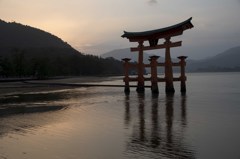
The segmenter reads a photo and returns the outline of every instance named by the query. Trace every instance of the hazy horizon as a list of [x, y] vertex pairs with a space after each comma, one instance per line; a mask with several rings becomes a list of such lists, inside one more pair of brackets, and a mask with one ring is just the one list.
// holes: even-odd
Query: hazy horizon
[[111, 0], [93, 1], [74, 0], [70, 1], [64, 0], [54, 0], [50, 1], [44, 0], [38, 2], [27, 0], [20, 1], [14, 0], [0, 0], [0, 19], [9, 22], [15, 21], [22, 24], [27, 25], [41, 29], [51, 33], [59, 37], [81, 52], [88, 54], [98, 55], [112, 50], [136, 46], [136, 43], [131, 43], [126, 39], [120, 38], [124, 30], [129, 31], [142, 31], [156, 29], [174, 25], [187, 19], [193, 17], [192, 22], [195, 28], [184, 31], [183, 35], [174, 40], [183, 40], [183, 46], [173, 50], [173, 54], [186, 55], [193, 59], [200, 59], [215, 55], [224, 51], [232, 47], [239, 46], [240, 36], [240, 22], [238, 16], [240, 12], [240, 1], [236, 0], [228, 1], [224, 0], [200, 1], [192, 1], [190, 0], [180, 1], [140, 0], [135, 0], [129, 1], [125, 0], [109, 1]]

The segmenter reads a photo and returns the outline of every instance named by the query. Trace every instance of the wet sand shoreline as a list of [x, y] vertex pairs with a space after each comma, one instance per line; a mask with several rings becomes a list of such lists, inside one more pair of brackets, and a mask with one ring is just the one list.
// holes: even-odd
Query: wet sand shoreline
[[6, 82], [0, 82], [0, 96], [14, 93], [14, 94], [17, 93], [17, 94], [26, 92], [31, 91], [34, 89], [38, 89], [38, 91], [45, 90], [55, 90], [59, 89], [72, 88], [73, 86], [77, 86], [78, 83], [79, 86], [83, 86], [88, 83], [95, 84], [106, 81], [110, 81], [119, 79], [122, 78], [118, 76], [108, 77], [82, 76], [80, 77], [71, 77], [61, 78], [57, 78], [42, 80], [24, 80], [20, 79], [17, 81], [10, 82], [4, 81]]

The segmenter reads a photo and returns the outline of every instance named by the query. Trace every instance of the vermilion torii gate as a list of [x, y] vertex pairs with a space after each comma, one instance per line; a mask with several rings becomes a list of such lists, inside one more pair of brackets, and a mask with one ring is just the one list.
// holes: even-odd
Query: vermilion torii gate
[[[129, 59], [126, 58], [122, 60], [125, 61], [125, 79], [124, 77], [125, 85], [125, 92], [130, 92], [129, 85], [129, 81], [138, 81], [137, 88], [138, 93], [144, 92], [144, 80], [151, 80], [152, 84], [152, 89], [153, 93], [158, 93], [158, 87], [157, 82], [165, 82], [166, 84], [165, 89], [166, 93], [174, 93], [175, 91], [173, 84], [173, 81], [181, 81], [181, 91], [184, 92], [186, 91], [185, 82], [186, 79], [184, 70], [185, 64], [185, 56], [179, 57], [180, 61], [179, 63], [172, 63], [171, 59], [170, 50], [171, 47], [177, 47], [182, 45], [182, 41], [174, 42], [170, 41], [171, 37], [182, 35], [184, 31], [188, 29], [193, 28], [193, 24], [191, 23], [192, 17], [185, 21], [175, 25], [155, 30], [140, 32], [128, 32], [124, 31], [123, 38], [127, 38], [131, 42], [138, 42], [138, 47], [131, 48], [132, 52], [138, 51], [139, 54], [138, 59], [137, 68], [138, 72], [138, 76], [136, 79], [132, 78], [129, 78], [128, 74], [128, 70], [130, 66]], [[165, 63], [157, 63], [158, 56], [154, 56], [150, 57], [149, 62], [150, 60], [150, 65], [145, 65], [143, 62], [143, 51], [149, 50], [153, 50], [156, 49], [165, 49]], [[181, 76], [178, 78], [173, 78], [173, 73], [172, 66], [181, 66]], [[165, 66], [165, 77], [161, 79], [157, 77], [157, 66]], [[151, 79], [144, 78], [144, 71], [145, 67], [151, 67]], [[165, 42], [162, 44], [158, 44], [159, 39], [165, 39]], [[143, 45], [145, 41], [149, 41], [149, 46], [145, 46]]]

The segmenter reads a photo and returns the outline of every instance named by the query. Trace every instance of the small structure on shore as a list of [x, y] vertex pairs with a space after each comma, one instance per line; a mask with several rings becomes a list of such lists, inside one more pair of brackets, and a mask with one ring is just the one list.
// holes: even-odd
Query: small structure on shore
[[[144, 86], [145, 88], [144, 81], [151, 81], [151, 88], [153, 93], [158, 93], [158, 82], [166, 82], [165, 91], [167, 93], [174, 93], [175, 91], [173, 84], [173, 81], [181, 81], [181, 92], [186, 92], [186, 83], [185, 85], [186, 78], [185, 73], [185, 69], [186, 61], [185, 63], [186, 56], [179, 56], [178, 58], [180, 59], [179, 63], [173, 63], [171, 59], [170, 50], [171, 47], [178, 47], [182, 45], [182, 41], [172, 42], [170, 41], [171, 37], [182, 35], [184, 31], [188, 29], [193, 28], [193, 24], [191, 22], [192, 17], [185, 21], [175, 25], [155, 30], [140, 32], [128, 32], [124, 31], [123, 38], [127, 38], [131, 42], [137, 42], [139, 46], [129, 49], [133, 52], [138, 51], [138, 63], [134, 65], [129, 63], [131, 59], [127, 58], [122, 59], [124, 60], [125, 75], [124, 79], [125, 85], [125, 91], [126, 93], [130, 91], [129, 86], [129, 82], [133, 81], [137, 81], [137, 92], [141, 93], [144, 92]], [[157, 49], [165, 49], [165, 63], [158, 63], [157, 60], [160, 56], [151, 56], [149, 60], [151, 64], [143, 64], [143, 52], [147, 50], [154, 50]], [[165, 69], [165, 78], [158, 78], [157, 73], [157, 67], [162, 65]], [[180, 77], [176, 78], [173, 77], [173, 66], [180, 66], [181, 70], [181, 74]], [[137, 67], [138, 75], [137, 73], [137, 78], [133, 78], [129, 77], [129, 69], [132, 67]], [[151, 67], [151, 78], [144, 78], [144, 73], [145, 67]], [[165, 39], [165, 42], [162, 44], [158, 44], [159, 39]], [[149, 41], [149, 46], [145, 46], [143, 45], [145, 41]]]

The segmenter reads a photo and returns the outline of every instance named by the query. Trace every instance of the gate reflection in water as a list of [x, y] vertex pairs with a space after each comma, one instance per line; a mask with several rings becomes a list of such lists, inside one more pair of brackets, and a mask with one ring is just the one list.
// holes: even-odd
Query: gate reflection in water
[[[130, 129], [132, 122], [133, 130], [131, 137], [127, 143], [126, 157], [133, 158], [137, 157], [144, 158], [156, 158], [160, 157], [173, 158], [196, 158], [194, 150], [190, 146], [185, 139], [184, 129], [187, 127], [187, 98], [185, 94], [182, 94], [180, 98], [175, 98], [174, 94], [170, 95], [166, 95], [165, 99], [159, 99], [159, 96], [153, 94], [149, 103], [147, 102], [150, 100], [146, 100], [145, 94], [138, 94], [138, 107], [133, 106], [137, 103], [131, 104], [131, 97], [128, 95], [125, 96], [125, 126]], [[138, 119], [134, 120], [134, 112], [138, 112]], [[180, 117], [180, 119], [174, 120], [174, 118], [177, 118]], [[180, 111], [176, 110], [180, 109]]]

